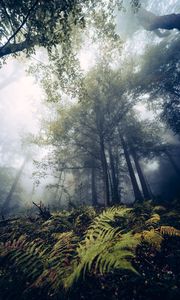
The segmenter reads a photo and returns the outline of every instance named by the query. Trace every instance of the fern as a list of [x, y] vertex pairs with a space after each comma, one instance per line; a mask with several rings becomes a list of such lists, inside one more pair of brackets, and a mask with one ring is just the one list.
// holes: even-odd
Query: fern
[[[135, 210], [123, 207], [112, 207], [97, 215], [94, 209], [87, 208], [76, 210], [66, 213], [60, 213], [52, 216], [48, 221], [38, 223], [39, 227], [35, 232], [34, 227], [29, 224], [22, 225], [22, 232], [24, 232], [24, 227], [29, 228], [28, 235], [22, 235], [18, 238], [0, 244], [0, 258], [2, 258], [4, 270], [6, 265], [24, 275], [30, 287], [34, 287], [43, 288], [50, 295], [60, 291], [63, 287], [69, 288], [78, 280], [88, 274], [94, 275], [105, 274], [118, 269], [122, 269], [136, 272], [132, 264], [134, 258], [137, 245], [141, 246], [145, 243], [150, 246], [149, 251], [152, 247], [159, 251], [163, 241], [166, 236], [180, 236], [180, 230], [170, 226], [159, 226], [162, 222], [161, 217], [157, 212], [163, 211], [162, 207], [154, 209], [148, 201], [145, 206], [145, 212], [140, 205], [135, 208]], [[85, 233], [82, 238], [81, 232]], [[14, 236], [12, 229], [11, 236]], [[17, 231], [17, 227], [13, 230]]]
[[47, 286], [54, 290], [56, 290], [62, 283], [62, 279], [65, 274], [68, 275], [71, 270], [71, 260], [75, 253], [77, 245], [77, 240], [72, 231], [70, 232], [55, 234], [54, 238], [57, 240], [53, 247], [45, 244], [41, 239], [36, 239], [32, 241], [27, 241], [26, 236], [22, 236], [17, 240], [10, 242], [5, 243], [0, 245], [0, 256], [5, 258], [7, 262], [26, 275], [32, 286]]
[[44, 244], [41, 239], [37, 239], [33, 241], [29, 242], [26, 240], [26, 236], [22, 236], [17, 240], [13, 240], [12, 242], [4, 243], [6, 244], [1, 244], [0, 249], [0, 255], [7, 259], [11, 264], [16, 266], [16, 268], [26, 275], [29, 279], [31, 278], [32, 280], [39, 276], [43, 269], [43, 258], [45, 257], [46, 253], [48, 250], [48, 248], [44, 246]]
[[163, 235], [172, 236], [180, 236], [180, 230], [177, 229], [171, 226], [159, 226], [161, 227], [153, 228], [150, 230], [145, 230], [139, 233], [135, 234], [136, 237], [141, 239], [142, 242], [145, 242], [152, 246], [157, 250], [159, 251], [161, 249], [161, 245], [164, 239]]
[[160, 221], [160, 215], [156, 213], [154, 214], [152, 214], [150, 218], [144, 223], [147, 225], [155, 225], [159, 223]]
[[[129, 214], [132, 210], [133, 209], [121, 207], [112, 207], [108, 209], [103, 211], [100, 215], [95, 218], [93, 222], [88, 229], [86, 236], [90, 236], [93, 234], [94, 237], [101, 235], [104, 235], [104, 237], [108, 231], [108, 234], [112, 234], [116, 233], [116, 231], [119, 231], [123, 229], [123, 226], [119, 226], [124, 224], [118, 224], [118, 226], [116, 225], [116, 221], [119, 217], [120, 220], [124, 218], [124, 219], [128, 218]], [[117, 230], [114, 230], [114, 225], [116, 229]]]
[[167, 211], [166, 210], [166, 208], [164, 206], [160, 205], [155, 205], [157, 206], [153, 207], [153, 212], [155, 213], [159, 213]]
[[175, 236], [176, 236], [180, 237], [180, 230], [177, 229], [171, 226], [161, 226], [159, 230], [162, 235]]
[[72, 231], [70, 232], [55, 234], [54, 236], [57, 240], [53, 247], [49, 252], [47, 257], [46, 258], [46, 265], [43, 272], [42, 273], [37, 279], [34, 283], [33, 286], [47, 286], [51, 288], [49, 289], [56, 290], [63, 284], [63, 277], [68, 276], [71, 271], [72, 271], [72, 267], [71, 262], [73, 257], [75, 256], [78, 239], [74, 234]]
[[144, 242], [145, 242], [156, 249], [157, 250], [159, 251], [161, 249], [161, 245], [163, 240], [163, 238], [161, 234], [161, 233], [154, 229], [150, 229], [152, 230], [145, 230], [140, 233], [138, 233], [135, 235], [137, 238], [141, 238], [141, 241]]
[[77, 255], [74, 261], [73, 271], [71, 275], [64, 279], [64, 284], [67, 289], [76, 281], [80, 278], [81, 275], [85, 276], [85, 274], [89, 272], [98, 273], [102, 274], [107, 273], [111, 270], [116, 269], [127, 269], [136, 272], [129, 260], [129, 259], [134, 257], [134, 250], [139, 242], [139, 240], [130, 233], [121, 234], [120, 228], [113, 227], [111, 223], [115, 220], [116, 217], [125, 217], [129, 213], [130, 209], [114, 207], [102, 212], [103, 213], [96, 217], [92, 225], [88, 229], [83, 241], [79, 245], [77, 249]]

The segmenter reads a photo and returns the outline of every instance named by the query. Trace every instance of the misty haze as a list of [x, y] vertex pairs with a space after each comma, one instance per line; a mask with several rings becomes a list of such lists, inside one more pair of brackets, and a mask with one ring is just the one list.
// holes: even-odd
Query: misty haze
[[123, 0], [72, 0], [68, 1], [62, 0], [0, 0], [0, 217], [0, 300], [50, 300], [77, 300], [81, 299], [96, 300], [171, 300], [180, 299], [180, 217], [180, 4], [179, 0]]

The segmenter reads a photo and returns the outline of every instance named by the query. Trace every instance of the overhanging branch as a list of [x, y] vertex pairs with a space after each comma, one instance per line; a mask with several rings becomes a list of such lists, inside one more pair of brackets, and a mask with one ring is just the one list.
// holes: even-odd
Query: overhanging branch
[[[16, 30], [9, 38], [5, 44], [0, 48], [0, 57], [2, 57], [11, 53], [13, 53], [21, 51], [25, 49], [28, 45], [28, 44], [27, 40], [21, 43], [17, 44], [10, 44], [11, 40], [17, 35], [25, 24], [29, 17], [31, 13], [34, 9], [38, 3], [39, 1], [40, 0], [36, 0], [35, 2], [29, 10], [27, 14], [21, 24]], [[32, 43], [31, 46], [34, 44], [31, 42]], [[12, 52], [11, 50], [12, 48]]]

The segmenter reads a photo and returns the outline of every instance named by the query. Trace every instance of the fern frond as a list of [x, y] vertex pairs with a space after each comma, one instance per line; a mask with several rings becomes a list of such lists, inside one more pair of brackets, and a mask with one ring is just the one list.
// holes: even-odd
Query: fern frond
[[42, 249], [46, 249], [47, 252], [46, 248], [40, 239], [37, 239], [33, 241], [29, 242], [26, 240], [26, 236], [22, 236], [17, 240], [13, 240], [12, 242], [4, 243], [6, 244], [1, 244], [0, 251], [0, 255], [7, 259], [8, 261], [23, 273], [29, 278], [33, 279], [39, 275], [42, 272], [43, 268], [43, 259], [44, 253], [39, 251], [42, 251]]
[[149, 219], [144, 223], [147, 225], [154, 225], [159, 223], [160, 221], [160, 215], [156, 213], [152, 215], [150, 219]]
[[156, 230], [154, 229], [150, 229], [152, 230], [145, 230], [140, 233], [135, 234], [136, 237], [141, 238], [141, 241], [144, 242], [148, 243], [149, 245], [153, 247], [157, 250], [159, 251], [160, 250], [163, 239], [162, 235]]
[[160, 233], [163, 235], [175, 236], [179, 236], [180, 238], [180, 230], [177, 229], [171, 226], [161, 226], [160, 229]]
[[112, 207], [108, 209], [103, 211], [100, 215], [96, 217], [91, 225], [90, 225], [86, 234], [86, 236], [90, 236], [93, 234], [94, 237], [96, 237], [100, 235], [105, 236], [106, 236], [107, 233], [112, 235], [116, 233], [117, 231], [121, 231], [119, 225], [116, 229], [116, 231], [114, 231], [114, 227], [112, 225], [113, 221], [114, 223], [117, 218], [127, 218], [128, 214], [133, 210], [129, 208], [119, 207]]
[[49, 252], [47, 257], [46, 258], [46, 264], [44, 270], [34, 283], [33, 285], [36, 286], [44, 285], [45, 286], [49, 286], [51, 289], [56, 290], [62, 285], [64, 277], [68, 276], [72, 269], [72, 267], [71, 262], [76, 253], [76, 249], [78, 241], [78, 238], [74, 235], [73, 231], [69, 231], [71, 232], [67, 232], [56, 234], [54, 235], [57, 241], [56, 242], [53, 247]]
[[157, 206], [153, 207], [153, 212], [156, 213], [165, 212], [166, 210], [166, 208], [165, 207], [160, 205], [155, 205]]
[[113, 223], [116, 217], [125, 217], [129, 213], [130, 209], [126, 209], [121, 207], [114, 207], [108, 209], [95, 218], [94, 222], [92, 223], [87, 231], [83, 241], [79, 245], [77, 248], [77, 255], [74, 260], [73, 271], [68, 277], [64, 279], [64, 287], [69, 288], [77, 280], [83, 275], [84, 277], [87, 272], [99, 273], [103, 274], [108, 272], [113, 269], [126, 269], [136, 272], [129, 260], [134, 257], [134, 251], [139, 241], [136, 237], [133, 236], [131, 232], [122, 234], [119, 227], [113, 227]]

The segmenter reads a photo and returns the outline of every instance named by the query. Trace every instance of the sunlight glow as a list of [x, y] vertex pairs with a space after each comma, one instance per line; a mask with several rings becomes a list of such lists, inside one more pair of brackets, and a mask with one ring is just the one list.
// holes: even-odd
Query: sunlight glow
[[96, 61], [96, 56], [95, 52], [96, 54], [95, 48], [90, 45], [89, 46], [88, 48], [88, 44], [86, 44], [86, 46], [81, 49], [83, 50], [81, 50], [79, 55], [80, 65], [83, 71], [84, 70], [86, 72], [95, 65]]
[[40, 105], [40, 101], [42, 93], [40, 88], [36, 85], [33, 78], [29, 76], [25, 73], [25, 66], [18, 62], [12, 60], [0, 70], [0, 88], [1, 110], [1, 114], [3, 114], [4, 122], [4, 126], [8, 126], [11, 131], [11, 134], [17, 135], [18, 131], [22, 129], [32, 132], [36, 132], [38, 124], [37, 119], [38, 112], [38, 108]]
[[158, 170], [159, 166], [159, 162], [156, 160], [152, 161], [151, 161], [147, 163], [145, 167], [146, 167], [146, 171], [148, 171], [152, 172]]
[[147, 107], [147, 105], [141, 103], [141, 104], [134, 105], [136, 106], [134, 108], [136, 112], [138, 112], [141, 119], [144, 120], [146, 119], [153, 120], [154, 116], [154, 113], [153, 112], [148, 110]]

